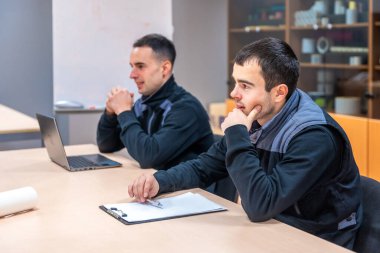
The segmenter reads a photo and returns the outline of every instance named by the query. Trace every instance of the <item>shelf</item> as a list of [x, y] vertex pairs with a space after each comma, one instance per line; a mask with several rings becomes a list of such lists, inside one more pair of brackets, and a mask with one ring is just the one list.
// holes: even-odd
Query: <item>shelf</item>
[[314, 68], [339, 69], [358, 69], [367, 70], [369, 66], [365, 65], [355, 65], [341, 64], [331, 63], [317, 64], [301, 62], [300, 65], [301, 67], [310, 68]]
[[231, 28], [229, 31], [232, 33], [241, 33], [260, 32], [278, 32], [285, 31], [285, 27], [284, 25], [281, 25], [277, 26], [248, 26], [241, 28]]
[[347, 29], [358, 28], [368, 28], [368, 23], [366, 22], [364, 23], [345, 24], [329, 24], [326, 26], [315, 25], [299, 26], [291, 26], [290, 30], [316, 30], [320, 29], [324, 30], [325, 29], [329, 30], [334, 29], [339, 29], [343, 28]]
[[362, 47], [358, 46], [354, 47], [346, 46], [331, 46], [330, 49], [330, 53], [339, 54], [368, 54], [368, 48], [366, 47]]
[[[235, 1], [229, 0], [228, 20], [229, 24], [227, 32], [228, 36], [228, 64], [229, 79], [233, 70], [234, 56], [240, 48], [251, 41], [270, 36], [279, 38], [287, 42], [299, 57], [299, 64], [301, 69], [299, 78], [300, 88], [306, 91], [318, 90], [318, 76], [321, 80], [321, 70], [326, 70], [326, 79], [330, 77], [330, 72], [333, 77], [334, 81], [351, 79], [354, 75], [362, 72], [367, 74], [369, 80], [362, 81], [365, 87], [339, 87], [336, 92], [340, 96], [361, 96], [365, 88], [369, 90], [374, 89], [373, 80], [377, 80], [380, 87], [380, 64], [379, 59], [380, 55], [379, 40], [380, 27], [379, 0], [359, 0], [355, 3], [361, 3], [362, 13], [358, 15], [355, 23], [346, 24], [346, 15], [335, 15], [330, 4], [334, 4], [334, 0], [329, 1], [325, 0], [319, 2], [325, 2], [329, 10], [324, 16], [328, 18], [322, 20], [321, 17], [308, 12], [315, 0], [241, 0]], [[367, 112], [366, 116], [380, 119], [380, 99], [374, 99], [362, 104]], [[275, 3], [284, 6], [284, 10], [281, 14], [281, 19], [270, 20], [267, 13], [259, 11]], [[312, 54], [307, 52], [318, 52], [319, 46], [327, 47], [327, 52], [323, 54], [320, 61], [312, 61]], [[359, 57], [361, 65], [350, 65], [349, 62], [355, 62], [353, 57]], [[314, 50], [306, 50], [307, 39], [311, 39], [309, 46]], [[321, 43], [318, 39], [327, 38], [327, 43]], [[233, 81], [228, 87], [229, 91], [233, 90]], [[349, 1], [343, 0], [345, 4]], [[306, 23], [310, 25], [302, 25]]]

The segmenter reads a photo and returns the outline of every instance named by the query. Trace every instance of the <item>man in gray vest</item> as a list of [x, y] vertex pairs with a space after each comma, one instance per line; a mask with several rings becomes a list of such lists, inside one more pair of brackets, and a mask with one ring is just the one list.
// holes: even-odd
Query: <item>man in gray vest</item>
[[259, 222], [273, 218], [350, 249], [352, 249], [357, 231], [362, 221], [362, 211], [359, 186], [360, 178], [348, 138], [341, 127], [322, 109], [315, 104], [308, 95], [296, 88], [299, 74], [299, 64], [296, 56], [288, 44], [275, 38], [266, 38], [250, 44], [241, 49], [236, 56], [232, 75], [236, 83], [231, 95], [237, 106], [226, 118], [222, 125], [225, 136], [222, 140], [212, 146], [207, 152], [200, 155], [197, 159], [182, 163], [166, 171], [159, 171], [154, 174], [143, 174], [128, 186], [129, 195], [142, 202], [164, 192], [197, 187], [204, 187], [221, 177], [230, 176], [240, 195], [243, 208], [252, 222]]

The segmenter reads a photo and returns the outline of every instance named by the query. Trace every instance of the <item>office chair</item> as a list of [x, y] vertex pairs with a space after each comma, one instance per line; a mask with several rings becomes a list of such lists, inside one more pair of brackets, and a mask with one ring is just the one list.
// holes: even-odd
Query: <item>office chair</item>
[[363, 208], [363, 221], [357, 235], [354, 247], [354, 251], [361, 253], [371, 253], [380, 251], [380, 182], [370, 178], [361, 175], [362, 202]]
[[[228, 177], [221, 179], [214, 183], [209, 186], [206, 190], [221, 197], [236, 203], [238, 199], [238, 193], [236, 188], [232, 181], [232, 180], [228, 175]], [[218, 135], [214, 135], [214, 142], [216, 142], [220, 141], [223, 137], [224, 136]]]

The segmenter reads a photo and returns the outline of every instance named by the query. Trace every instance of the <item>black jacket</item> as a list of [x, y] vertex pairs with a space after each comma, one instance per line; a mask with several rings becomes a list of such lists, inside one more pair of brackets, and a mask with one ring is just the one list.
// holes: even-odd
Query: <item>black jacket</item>
[[198, 159], [181, 164], [167, 171], [154, 173], [160, 185], [160, 193], [194, 187], [203, 187], [220, 178], [229, 175], [237, 188], [242, 201], [242, 205], [250, 220], [256, 222], [263, 221], [273, 218], [348, 248], [352, 248], [356, 233], [362, 220], [359, 185], [360, 177], [347, 136], [338, 124], [326, 113], [321, 109], [303, 92], [296, 90], [279, 113], [262, 127], [255, 123], [251, 133], [248, 133], [245, 126], [239, 125], [232, 126], [226, 129], [224, 139], [210, 148], [208, 152], [200, 155]]
[[201, 153], [207, 150], [213, 144], [213, 137], [209, 123], [208, 115], [199, 101], [193, 96], [182, 88], [177, 85], [173, 76], [152, 96], [139, 98], [134, 105], [133, 111], [126, 111], [116, 115], [111, 116], [103, 113], [98, 125], [97, 139], [98, 147], [101, 152], [114, 152], [126, 147], [129, 154], [136, 160], [137, 160], [142, 168], [166, 169], [179, 163], [185, 161], [195, 158]]

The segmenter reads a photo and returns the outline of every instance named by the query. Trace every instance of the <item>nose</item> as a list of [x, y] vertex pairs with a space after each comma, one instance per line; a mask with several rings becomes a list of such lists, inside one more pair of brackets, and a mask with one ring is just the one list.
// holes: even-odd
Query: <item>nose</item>
[[130, 71], [130, 76], [128, 76], [132, 79], [138, 78], [137, 77], [137, 73], [135, 69], [136, 68], [132, 68], [131, 73]]
[[238, 93], [239, 95], [238, 91], [238, 87], [236, 84], [234, 88], [230, 93], [231, 98], [235, 98], [233, 99], [237, 98], [238, 100]]

